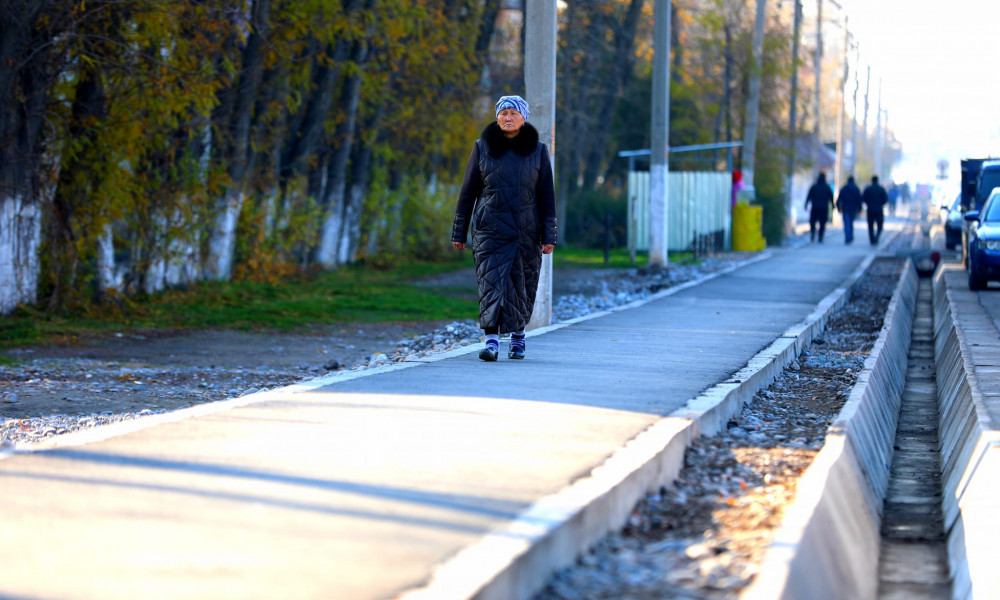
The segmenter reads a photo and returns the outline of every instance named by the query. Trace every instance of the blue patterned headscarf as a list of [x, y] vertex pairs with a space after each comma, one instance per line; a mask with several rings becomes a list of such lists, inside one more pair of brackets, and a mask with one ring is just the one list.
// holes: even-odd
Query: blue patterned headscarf
[[529, 117], [529, 105], [522, 97], [515, 95], [511, 96], [503, 96], [496, 102], [496, 115], [498, 115], [502, 110], [510, 108], [519, 112], [524, 118], [527, 121]]

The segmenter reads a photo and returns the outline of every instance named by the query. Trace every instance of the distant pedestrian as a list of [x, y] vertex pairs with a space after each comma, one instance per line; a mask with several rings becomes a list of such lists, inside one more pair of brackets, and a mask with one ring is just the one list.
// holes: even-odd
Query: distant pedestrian
[[890, 182], [887, 192], [888, 205], [889, 216], [895, 216], [897, 203], [900, 193], [894, 182]]
[[888, 196], [886, 190], [879, 184], [879, 180], [877, 176], [873, 176], [870, 185], [866, 187], [862, 195], [862, 201], [866, 207], [867, 218], [869, 237], [871, 245], [877, 245], [883, 229], [884, 219], [883, 209], [888, 200]]
[[822, 244], [825, 231], [826, 223], [829, 218], [829, 212], [834, 202], [832, 191], [826, 181], [825, 172], [820, 172], [815, 183], [809, 189], [804, 207], [810, 209], [810, 241], [816, 241], [818, 232], [818, 241]]
[[908, 182], [903, 182], [900, 186], [900, 202], [905, 204], [909, 202], [910, 196], [910, 188]]
[[519, 96], [502, 96], [495, 105], [495, 121], [487, 125], [474, 145], [466, 169], [454, 217], [451, 243], [456, 250], [465, 250], [468, 231], [472, 229], [471, 246], [474, 257], [479, 297], [479, 322], [486, 336], [486, 344], [479, 354], [481, 361], [496, 361], [499, 353], [499, 334], [511, 333], [508, 359], [523, 359], [525, 355], [525, 328], [532, 315], [540, 275], [542, 255], [552, 253], [557, 242], [556, 213], [553, 176], [548, 149], [539, 139], [538, 131], [527, 122], [529, 111], [528, 103]]
[[856, 184], [853, 176], [849, 176], [847, 183], [840, 189], [836, 202], [836, 208], [842, 213], [844, 225], [845, 239], [845, 244], [852, 244], [854, 237], [854, 220], [861, 208], [862, 204], [862, 196], [860, 190]]
[[737, 203], [740, 191], [741, 191], [745, 188], [745, 184], [743, 180], [742, 173], [740, 170], [733, 170], [731, 177], [732, 182], [731, 193], [731, 208], [735, 207]]

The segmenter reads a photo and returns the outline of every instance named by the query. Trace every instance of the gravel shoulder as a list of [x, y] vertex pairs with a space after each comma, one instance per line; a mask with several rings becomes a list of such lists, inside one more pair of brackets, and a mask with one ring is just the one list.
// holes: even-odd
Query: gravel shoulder
[[62, 414], [81, 415], [94, 413], [172, 410], [190, 405], [241, 396], [265, 388], [279, 387], [365, 362], [372, 355], [389, 353], [403, 342], [448, 324], [446, 320], [396, 323], [353, 323], [330, 327], [316, 327], [307, 333], [251, 332], [220, 330], [186, 332], [176, 331], [129, 331], [81, 340], [71, 344], [55, 344], [16, 349], [3, 353], [14, 362], [0, 368], [0, 415], [11, 420]]

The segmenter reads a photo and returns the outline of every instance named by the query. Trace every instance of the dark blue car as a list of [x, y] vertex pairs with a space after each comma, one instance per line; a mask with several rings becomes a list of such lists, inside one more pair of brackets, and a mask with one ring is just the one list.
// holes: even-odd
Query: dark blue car
[[984, 289], [991, 280], [1000, 281], [1000, 188], [994, 188], [980, 210], [971, 210], [965, 213], [965, 219], [971, 222], [968, 246], [968, 276], [969, 288], [973, 290]]

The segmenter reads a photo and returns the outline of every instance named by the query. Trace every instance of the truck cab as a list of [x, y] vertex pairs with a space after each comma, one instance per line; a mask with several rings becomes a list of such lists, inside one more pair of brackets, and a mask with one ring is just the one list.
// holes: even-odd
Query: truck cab
[[986, 160], [981, 164], [976, 184], [975, 203], [976, 210], [982, 210], [984, 204], [986, 200], [990, 195], [994, 188], [1000, 187], [1000, 159]]

